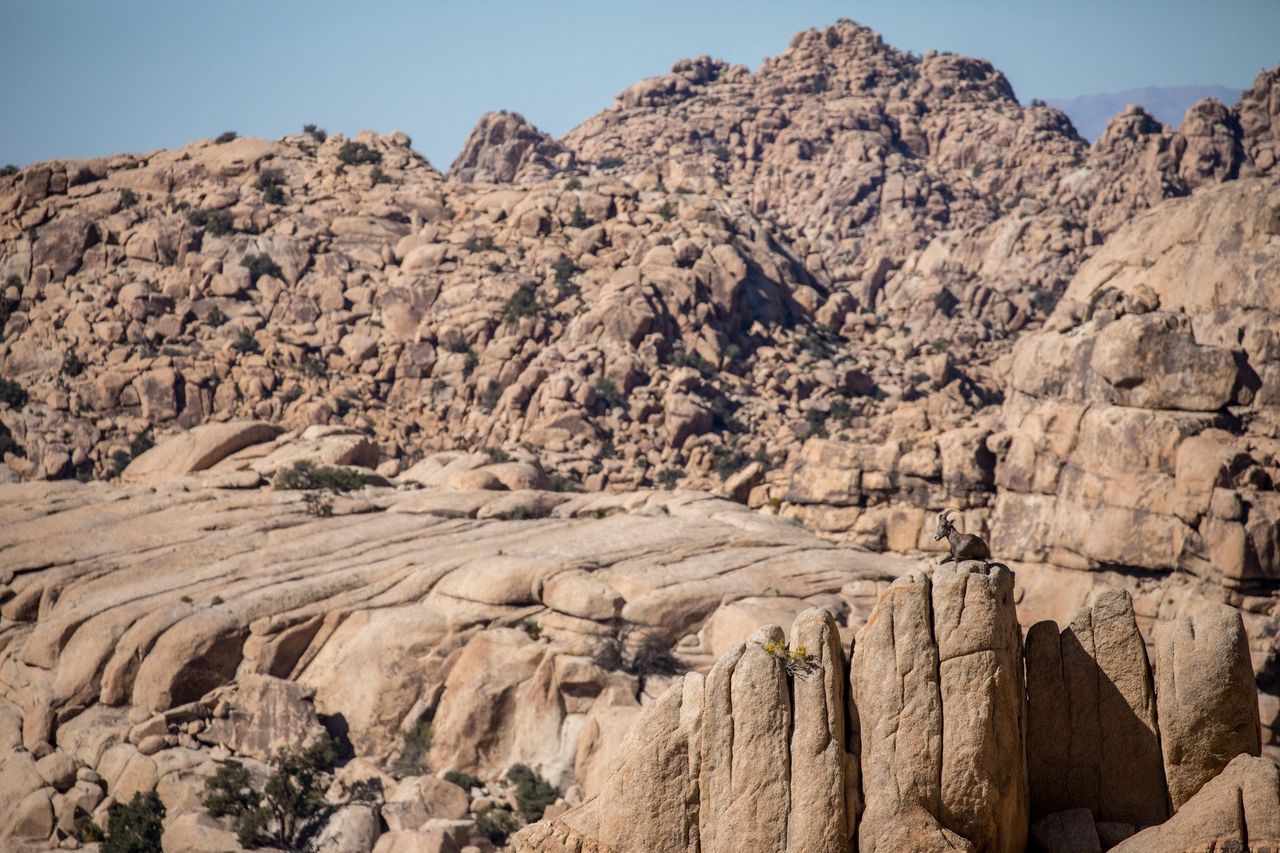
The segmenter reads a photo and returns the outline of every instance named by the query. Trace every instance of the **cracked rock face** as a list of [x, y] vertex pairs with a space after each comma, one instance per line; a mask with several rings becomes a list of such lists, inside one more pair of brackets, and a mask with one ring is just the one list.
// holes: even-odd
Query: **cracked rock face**
[[[1221, 725], [1166, 779], [1160, 744], [1180, 754], [1189, 746], [1184, 719], [1217, 717], [1256, 723], [1256, 703], [1231, 684], [1208, 695], [1206, 674], [1193, 674], [1194, 656], [1160, 657], [1161, 682], [1154, 684], [1127, 592], [1104, 590], [1060, 635], [1054, 623], [1039, 623], [1028, 633], [1025, 657], [1014, 606], [1012, 572], [998, 564], [969, 562], [903, 574], [884, 591], [853, 644], [847, 707], [839, 683], [846, 671], [831, 614], [813, 609], [798, 615], [789, 635], [769, 625], [723, 655], [705, 676], [689, 675], [641, 714], [602, 793], [560, 817], [526, 828], [513, 841], [519, 852], [691, 850], [695, 834], [704, 850], [938, 850], [1024, 850], [1029, 837], [1048, 850], [1144, 850], [1221, 849], [1234, 841], [1274, 838], [1280, 796], [1275, 766], [1257, 756], [1258, 744], [1238, 737], [1250, 727]], [[1249, 665], [1236, 612], [1225, 608], [1162, 627], [1158, 648], [1194, 640], [1218, 669]], [[1170, 794], [1186, 790], [1182, 778], [1198, 771], [1205, 781], [1195, 794]], [[801, 649], [810, 658], [805, 669], [784, 664]], [[1172, 682], [1183, 677], [1198, 688], [1175, 689]]]

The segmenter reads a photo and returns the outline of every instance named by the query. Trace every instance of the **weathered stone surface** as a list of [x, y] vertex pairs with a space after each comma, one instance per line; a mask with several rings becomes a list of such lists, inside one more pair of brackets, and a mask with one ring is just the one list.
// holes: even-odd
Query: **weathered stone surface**
[[1164, 853], [1170, 851], [1247, 849], [1266, 850], [1280, 846], [1280, 768], [1267, 759], [1242, 755], [1232, 760], [1221, 774], [1208, 782], [1165, 823], [1141, 831], [1112, 849], [1118, 853]]
[[1030, 835], [1035, 848], [1043, 853], [1102, 853], [1103, 848], [1095, 826], [1092, 812], [1086, 808], [1077, 808], [1049, 814], [1039, 820], [1032, 826]]
[[311, 692], [299, 683], [262, 675], [240, 676], [232, 687], [220, 689], [203, 699], [204, 704], [211, 708], [225, 703], [226, 716], [212, 721], [207, 736], [239, 753], [267, 762], [281, 751], [296, 751], [310, 745], [325, 734], [314, 709]]
[[1027, 743], [1031, 797], [1037, 816], [1079, 807], [1089, 808], [1097, 820], [1153, 825], [1168, 817], [1168, 797], [1156, 723], [1156, 703], [1145, 646], [1136, 624], [1131, 597], [1124, 590], [1112, 589], [1097, 593], [1092, 604], [1079, 612], [1058, 639], [1059, 649], [1053, 650], [1055, 625], [1038, 625], [1029, 632], [1027, 644], [1028, 702], [1032, 716]]
[[1226, 605], [1205, 605], [1192, 616], [1164, 622], [1155, 628], [1156, 695], [1161, 745], [1172, 808], [1177, 811], [1238, 755], [1260, 755], [1257, 690], [1247, 643], [1247, 637], [1239, 611]]
[[201, 425], [168, 440], [142, 454], [131, 462], [121, 476], [126, 482], [152, 483], [172, 479], [209, 468], [226, 457], [246, 447], [271, 441], [281, 432], [280, 428], [266, 423], [249, 421]]

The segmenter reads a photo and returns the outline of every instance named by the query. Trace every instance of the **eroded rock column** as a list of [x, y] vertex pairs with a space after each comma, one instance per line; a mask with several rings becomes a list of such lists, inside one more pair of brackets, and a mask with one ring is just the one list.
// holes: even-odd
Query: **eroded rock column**
[[1099, 593], [1091, 606], [1081, 610], [1059, 637], [1054, 622], [1039, 623], [1029, 631], [1026, 656], [1029, 707], [1031, 711], [1027, 752], [1030, 757], [1031, 800], [1035, 817], [1070, 808], [1089, 808], [1097, 820], [1148, 826], [1160, 823], [1168, 816], [1168, 799], [1156, 720], [1156, 701], [1145, 646], [1138, 629], [1129, 593], [1112, 587]]
[[1251, 663], [1245, 629], [1239, 611], [1227, 605], [1208, 604], [1192, 616], [1158, 624], [1154, 633], [1157, 708], [1162, 750], [1171, 803], [1175, 812], [1239, 754], [1260, 755], [1261, 747], [1256, 683]]

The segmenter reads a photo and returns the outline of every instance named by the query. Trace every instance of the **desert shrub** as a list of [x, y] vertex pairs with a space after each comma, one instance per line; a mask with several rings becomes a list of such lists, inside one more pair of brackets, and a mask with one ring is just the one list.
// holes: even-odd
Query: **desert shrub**
[[562, 256], [553, 265], [556, 284], [562, 299], [581, 292], [579, 286], [573, 281], [574, 277], [582, 271], [568, 256]]
[[482, 450], [489, 458], [492, 463], [504, 463], [512, 461], [513, 457], [506, 451], [499, 447], [487, 447]]
[[398, 776], [416, 775], [426, 769], [426, 757], [432, 745], [433, 739], [433, 730], [430, 722], [420, 722], [408, 730], [401, 732], [398, 754], [392, 769], [394, 774]]
[[4, 403], [10, 408], [16, 411], [23, 410], [28, 400], [28, 394], [17, 381], [0, 377], [0, 403]]
[[674, 205], [669, 201], [664, 201], [657, 211], [659, 216], [665, 221], [671, 221], [675, 216], [677, 211]]
[[7, 425], [0, 421], [0, 459], [1, 461], [6, 453], [11, 453], [16, 456], [25, 457], [25, 450], [17, 442], [13, 437], [11, 432]]
[[815, 408], [811, 408], [805, 412], [805, 419], [809, 429], [809, 434], [821, 438], [826, 438], [829, 434], [827, 426], [828, 412]]
[[476, 817], [476, 828], [490, 840], [493, 844], [501, 846], [506, 844], [508, 837], [520, 828], [520, 823], [513, 813], [505, 808], [493, 807]]
[[720, 162], [727, 162], [730, 158], [730, 152], [726, 146], [718, 145], [712, 149], [712, 153], [716, 160]]
[[734, 433], [745, 433], [748, 428], [737, 418], [736, 414], [740, 405], [723, 395], [718, 395], [711, 400], [710, 406], [716, 430]]
[[[213, 776], [207, 779], [203, 804], [211, 817], [231, 817], [240, 844], [245, 847], [273, 847], [294, 853], [314, 850], [316, 838], [332, 814], [342, 803], [329, 803], [324, 796], [331, 780], [330, 770], [338, 752], [332, 738], [324, 738], [306, 749], [280, 752], [271, 761], [272, 773], [259, 789], [246, 767], [235, 761], [222, 762]], [[343, 802], [377, 802], [381, 796], [380, 784], [368, 784], [343, 789]]]
[[625, 159], [618, 157], [611, 156], [600, 159], [597, 163], [597, 168], [604, 170], [610, 170], [618, 168], [625, 165]]
[[261, 348], [251, 329], [241, 326], [238, 331], [237, 337], [231, 344], [232, 348], [236, 351], [243, 354], [255, 354], [261, 352]]
[[65, 352], [61, 363], [60, 372], [64, 375], [70, 377], [76, 377], [80, 375], [84, 372], [86, 365], [79, 357], [74, 347]]
[[1030, 102], [1029, 107], [1045, 107], [1047, 103], [1043, 100], [1038, 98], [1033, 98]]
[[726, 480], [731, 476], [746, 466], [750, 459], [744, 452], [718, 446], [712, 452], [712, 470], [719, 476], [722, 481]]
[[308, 460], [297, 460], [288, 468], [278, 471], [273, 480], [273, 489], [278, 490], [327, 490], [333, 492], [347, 492], [361, 488], [368, 482], [364, 474], [344, 468], [332, 466], [318, 466]]
[[215, 305], [206, 314], [204, 320], [205, 324], [215, 328], [219, 327], [227, 322], [228, 318], [225, 314], [219, 307]]
[[482, 237], [470, 236], [463, 244], [463, 249], [471, 253], [475, 253], [491, 251], [495, 250], [495, 242], [493, 236], [486, 236]]
[[536, 286], [529, 284], [524, 284], [514, 293], [505, 306], [503, 314], [504, 322], [508, 324], [516, 324], [521, 318], [536, 316], [545, 310], [537, 295]]
[[718, 373], [718, 368], [708, 360], [696, 352], [690, 353], [683, 350], [677, 350], [671, 353], [670, 362], [673, 366], [681, 367], [685, 366], [695, 368], [705, 379], [713, 379]]
[[9, 177], [17, 174], [20, 171], [16, 165], [9, 163], [0, 168], [0, 177]]
[[666, 489], [673, 490], [680, 479], [684, 478], [686, 472], [676, 468], [668, 467], [659, 472], [657, 476], [656, 481]]
[[596, 382], [594, 388], [599, 402], [607, 410], [626, 406], [626, 399], [613, 382], [606, 377], [601, 377]]
[[127, 209], [135, 206], [140, 200], [136, 192], [129, 188], [125, 188], [121, 192], [119, 200], [119, 207], [122, 209]]
[[952, 293], [950, 289], [943, 287], [933, 299], [933, 303], [935, 308], [946, 317], [950, 317], [959, 303], [958, 298]]
[[464, 790], [469, 792], [472, 788], [484, 788], [484, 782], [477, 776], [468, 773], [450, 770], [444, 774], [444, 780], [456, 785]]
[[327, 376], [328, 365], [327, 361], [323, 356], [316, 354], [306, 354], [302, 360], [302, 370], [305, 376], [312, 378], [322, 378]]
[[839, 46], [841, 42], [839, 34], [834, 28], [828, 28], [825, 32], [825, 41], [828, 48], [833, 49]]
[[188, 213], [188, 221], [193, 227], [202, 228], [208, 233], [217, 236], [225, 235], [234, 232], [234, 218], [229, 210], [221, 209], [213, 209], [211, 210], [193, 210]]
[[591, 222], [580, 204], [577, 204], [572, 212], [568, 225], [575, 228], [585, 228], [589, 226]]
[[304, 511], [307, 515], [319, 518], [329, 518], [333, 516], [334, 510], [333, 498], [324, 492], [312, 491], [304, 494], [303, 500], [304, 506]]
[[286, 182], [283, 172], [278, 169], [265, 169], [260, 172], [255, 185], [262, 193], [263, 199], [266, 203], [279, 206], [285, 204], [287, 199], [283, 188]]
[[789, 647], [787, 643], [779, 641], [772, 641], [762, 645], [763, 650], [772, 657], [781, 663], [789, 675], [803, 677], [808, 675], [817, 669], [817, 657], [810, 654], [805, 646], [799, 645], [793, 649]]
[[1087, 303], [1084, 318], [1086, 322], [1091, 320], [1099, 305], [1106, 299], [1114, 296], [1116, 292], [1114, 288], [1108, 287], [1102, 287], [1094, 292], [1090, 297]]
[[225, 131], [217, 136], [214, 140], [215, 144], [226, 144], [238, 138], [237, 132], [233, 131]]
[[279, 279], [283, 279], [283, 272], [277, 263], [267, 253], [257, 254], [249, 253], [242, 258], [241, 265], [249, 271], [251, 285], [255, 284], [263, 275], [269, 275]]
[[113, 479], [119, 477], [132, 461], [139, 456], [154, 447], [154, 439], [149, 429], [139, 433], [132, 438], [128, 450], [118, 450], [113, 453], [110, 475]]
[[526, 619], [516, 623], [515, 627], [522, 629], [531, 639], [536, 641], [542, 637], [542, 630], [538, 624], [534, 621]]
[[287, 406], [301, 398], [304, 392], [300, 386], [295, 385], [278, 395], [282, 405]]
[[565, 189], [569, 191], [574, 191], [582, 189], [582, 180], [577, 176], [573, 176], [565, 183]]
[[382, 162], [382, 155], [361, 142], [349, 141], [341, 146], [337, 155], [340, 162], [347, 165], [378, 164]]
[[102, 835], [101, 853], [152, 853], [161, 849], [162, 823], [167, 811], [156, 792], [142, 793], [138, 791], [128, 804], [115, 804], [109, 811], [106, 831]]
[[389, 184], [393, 182], [390, 176], [386, 175], [380, 166], [374, 166], [370, 173], [370, 177], [374, 185], [385, 183]]
[[555, 787], [524, 764], [515, 764], [507, 771], [506, 778], [516, 786], [517, 814], [528, 823], [540, 820], [546, 807], [554, 803], [559, 794]]
[[496, 387], [490, 387], [481, 393], [478, 399], [478, 403], [485, 412], [492, 412], [499, 402], [501, 394], [501, 390]]
[[311, 136], [313, 140], [319, 143], [325, 142], [327, 138], [327, 132], [314, 124], [306, 124], [303, 128], [303, 132]]
[[472, 349], [467, 348], [462, 371], [464, 378], [469, 378], [474, 372], [478, 365], [479, 359], [478, 355]]
[[661, 636], [655, 633], [630, 624], [624, 624], [614, 635], [605, 641], [593, 659], [597, 666], [608, 671], [619, 671], [636, 676], [641, 679], [654, 675], [675, 675], [684, 671], [685, 667], [673, 654]]

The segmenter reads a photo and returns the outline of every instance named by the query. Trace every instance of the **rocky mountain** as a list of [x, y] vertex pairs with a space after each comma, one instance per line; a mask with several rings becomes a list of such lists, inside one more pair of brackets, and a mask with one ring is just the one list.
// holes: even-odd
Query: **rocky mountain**
[[1093, 142], [1101, 136], [1111, 118], [1131, 105], [1138, 105], [1162, 123], [1176, 129], [1181, 123], [1188, 109], [1198, 102], [1210, 98], [1222, 103], [1233, 103], [1240, 97], [1241, 90], [1216, 85], [1200, 86], [1141, 87], [1118, 92], [1090, 94], [1066, 98], [1050, 98], [1045, 100], [1048, 105], [1067, 114], [1073, 125], [1084, 139]]
[[[154, 789], [167, 811], [165, 849], [236, 850], [232, 821], [200, 807], [206, 780], [233, 758], [261, 782], [279, 750], [335, 733], [345, 753], [326, 779], [328, 851], [485, 851], [530, 822], [514, 843], [524, 850], [846, 849], [1018, 849], [1029, 835], [1045, 849], [1167, 849], [1171, 837], [1204, 847], [1267, 838], [1276, 779], [1257, 756], [1280, 749], [1280, 396], [1280, 183], [1280, 68], [1262, 73], [1234, 106], [1201, 100], [1174, 131], [1140, 108], [1125, 109], [1090, 146], [1057, 109], [1019, 104], [1004, 77], [981, 59], [901, 53], [858, 24], [801, 33], [755, 72], [703, 57], [636, 85], [558, 141], [511, 112], [484, 116], [447, 174], [426, 163], [403, 134], [330, 136], [315, 127], [274, 142], [225, 135], [172, 151], [38, 164], [0, 178], [0, 832], [31, 849], [88, 843], [78, 823]], [[946, 509], [1001, 562], [935, 569], [937, 514]]]

